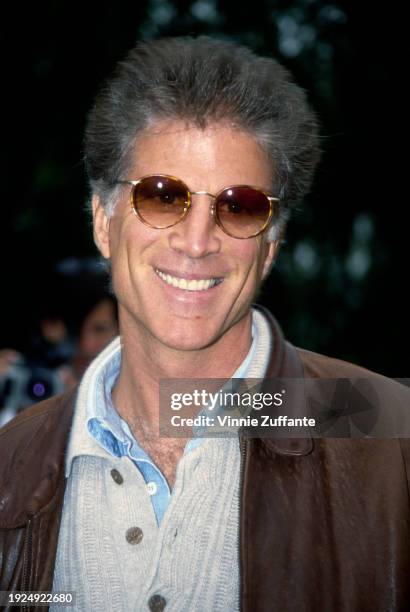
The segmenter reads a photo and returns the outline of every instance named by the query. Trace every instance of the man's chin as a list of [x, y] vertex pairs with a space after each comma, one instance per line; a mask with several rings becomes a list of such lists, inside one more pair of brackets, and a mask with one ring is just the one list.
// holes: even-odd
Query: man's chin
[[213, 345], [223, 334], [197, 333], [190, 333], [186, 330], [178, 334], [179, 333], [174, 333], [163, 335], [157, 338], [163, 345], [170, 349], [177, 351], [189, 352], [190, 351], [197, 351], [205, 349]]
[[178, 351], [200, 351], [211, 347], [217, 344], [237, 325], [246, 318], [244, 315], [235, 317], [233, 320], [223, 318], [193, 321], [195, 320], [185, 319], [181, 322], [174, 319], [169, 325], [156, 330], [158, 333], [154, 335], [160, 343], [170, 349]]

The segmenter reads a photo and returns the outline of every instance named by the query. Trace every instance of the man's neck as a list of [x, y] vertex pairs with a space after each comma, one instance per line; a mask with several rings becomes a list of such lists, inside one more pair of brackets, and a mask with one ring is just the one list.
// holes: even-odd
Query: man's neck
[[244, 360], [250, 348], [252, 340], [252, 317], [251, 312], [229, 329], [217, 342], [200, 350], [190, 351], [175, 350], [162, 344], [145, 330], [137, 327], [134, 333], [122, 333], [123, 340], [120, 373], [113, 391], [113, 403], [121, 417], [127, 422], [134, 436], [151, 457], [164, 475], [171, 488], [175, 479], [177, 466], [187, 442], [187, 438], [165, 438], [159, 436], [159, 380], [166, 378], [209, 378], [229, 378]]
[[246, 316], [229, 329], [217, 342], [205, 348], [193, 351], [177, 350], [163, 345], [145, 330], [137, 328], [132, 336], [128, 333], [123, 335], [121, 370], [113, 391], [113, 401], [118, 412], [128, 423], [133, 431], [142, 423], [146, 431], [151, 435], [158, 431], [159, 395], [159, 380], [169, 378], [203, 378], [207, 379], [218, 378], [229, 378], [244, 360], [250, 348], [252, 340], [252, 316], [250, 311]]

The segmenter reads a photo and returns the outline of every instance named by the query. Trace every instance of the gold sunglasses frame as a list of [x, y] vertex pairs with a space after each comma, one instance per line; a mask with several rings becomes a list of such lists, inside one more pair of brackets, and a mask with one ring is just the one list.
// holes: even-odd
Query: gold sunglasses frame
[[[191, 191], [184, 181], [175, 176], [163, 174], [155, 174], [151, 175], [146, 175], [136, 180], [118, 180], [117, 183], [122, 184], [128, 184], [132, 186], [130, 194], [130, 204], [134, 213], [142, 223], [153, 229], [167, 229], [176, 225], [185, 219], [191, 207], [193, 195], [207, 195], [212, 198], [212, 203], [210, 207], [211, 214], [219, 228], [226, 234], [235, 239], [248, 239], [253, 238], [263, 233], [268, 227], [272, 218], [274, 205], [279, 203], [280, 199], [257, 187], [246, 185], [232, 185], [223, 188], [215, 194], [205, 191]], [[188, 196], [188, 200], [185, 205], [181, 217], [174, 223], [164, 227], [158, 227], [150, 224], [142, 217], [134, 203], [134, 195], [135, 189], [143, 180], [155, 177], [169, 179], [179, 182], [186, 190]], [[267, 219], [262, 228], [256, 233], [246, 237], [239, 237], [232, 234], [224, 227], [219, 217], [215, 204], [216, 201], [221, 194], [228, 189], [238, 188], [242, 187], [253, 189], [258, 192], [263, 194], [267, 199], [269, 203], [269, 214]]]

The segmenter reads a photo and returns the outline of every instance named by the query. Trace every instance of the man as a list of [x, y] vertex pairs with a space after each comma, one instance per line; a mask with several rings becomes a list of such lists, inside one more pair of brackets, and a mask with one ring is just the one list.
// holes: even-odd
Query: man
[[[112, 285], [118, 301], [121, 340], [115, 340], [89, 367], [76, 394], [53, 399], [32, 408], [8, 425], [1, 434], [0, 526], [1, 590], [75, 592], [77, 610], [267, 611], [377, 611], [409, 609], [409, 500], [407, 474], [410, 450], [406, 440], [313, 439], [308, 432], [303, 437], [259, 438], [237, 437], [192, 439], [159, 437], [159, 383], [160, 379], [269, 378], [381, 378], [359, 367], [294, 347], [285, 341], [276, 320], [265, 310], [251, 307], [255, 296], [274, 263], [291, 207], [307, 192], [318, 157], [317, 125], [303, 94], [280, 65], [234, 44], [203, 38], [174, 38], [137, 45], [100, 91], [88, 120], [85, 143], [86, 164], [91, 184], [95, 243], [111, 267]], [[408, 397], [398, 384], [386, 381], [389, 393], [408, 406]]]

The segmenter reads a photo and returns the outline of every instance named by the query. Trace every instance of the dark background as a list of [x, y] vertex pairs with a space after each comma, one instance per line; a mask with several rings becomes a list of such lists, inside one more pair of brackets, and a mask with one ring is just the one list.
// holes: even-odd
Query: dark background
[[304, 0], [290, 2], [253, 0], [242, 5], [232, 0], [101, 2], [48, 1], [37, 3], [35, 9], [16, 3], [3, 12], [2, 25], [2, 213], [3, 311], [0, 347], [23, 349], [43, 307], [53, 304], [69, 317], [81, 295], [81, 288], [67, 287], [61, 273], [78, 265], [87, 266], [97, 256], [85, 207], [88, 195], [82, 164], [82, 133], [86, 114], [99, 83], [137, 39], [167, 35], [204, 33], [243, 42], [262, 54], [273, 55], [289, 67], [306, 91], [321, 120], [323, 157], [311, 195], [294, 214], [279, 260], [259, 299], [275, 313], [289, 339], [300, 346], [349, 360], [390, 376], [407, 377], [408, 309], [407, 284], [409, 226], [406, 221], [405, 186], [400, 185], [397, 144], [403, 131], [399, 102], [402, 95], [398, 64], [404, 52], [400, 23], [404, 18], [393, 4]]

